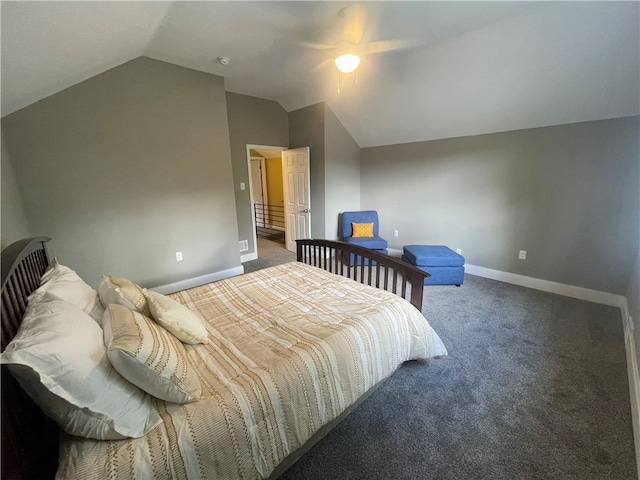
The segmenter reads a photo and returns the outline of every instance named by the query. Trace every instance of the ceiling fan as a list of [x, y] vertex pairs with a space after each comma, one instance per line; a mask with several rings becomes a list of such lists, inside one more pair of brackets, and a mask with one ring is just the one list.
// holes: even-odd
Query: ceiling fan
[[363, 4], [351, 4], [341, 9], [338, 13], [338, 17], [343, 21], [342, 38], [337, 44], [330, 45], [305, 43], [313, 48], [328, 49], [333, 51], [332, 61], [340, 72], [349, 73], [357, 69], [362, 59], [369, 55], [414, 47], [425, 44], [425, 38], [415, 39], [371, 41], [365, 41], [365, 35], [367, 19], [366, 10]]

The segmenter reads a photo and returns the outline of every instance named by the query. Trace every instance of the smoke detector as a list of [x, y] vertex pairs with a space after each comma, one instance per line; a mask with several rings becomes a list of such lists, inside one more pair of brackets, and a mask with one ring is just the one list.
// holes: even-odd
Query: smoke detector
[[218, 62], [223, 65], [229, 65], [230, 61], [230, 58], [225, 56], [221, 56], [217, 58], [217, 60]]

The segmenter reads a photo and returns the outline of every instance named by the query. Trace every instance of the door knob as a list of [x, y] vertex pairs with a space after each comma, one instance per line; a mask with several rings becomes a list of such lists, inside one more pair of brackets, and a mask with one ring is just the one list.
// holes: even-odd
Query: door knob
[[309, 213], [312, 211], [309, 209], [305, 209], [301, 212], [304, 213]]

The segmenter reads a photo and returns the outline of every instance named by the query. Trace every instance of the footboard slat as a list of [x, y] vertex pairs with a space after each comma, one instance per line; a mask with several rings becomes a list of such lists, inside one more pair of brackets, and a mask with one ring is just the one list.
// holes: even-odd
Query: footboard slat
[[303, 239], [297, 241], [297, 261], [304, 263], [350, 278], [358, 282], [386, 290], [403, 297], [421, 311], [424, 281], [429, 274], [398, 258], [392, 257], [360, 246], [338, 241]]

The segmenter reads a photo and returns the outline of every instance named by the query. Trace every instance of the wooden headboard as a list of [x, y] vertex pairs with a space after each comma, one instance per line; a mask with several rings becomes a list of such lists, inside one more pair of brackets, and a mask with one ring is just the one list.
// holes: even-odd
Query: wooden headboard
[[[1, 478], [6, 479], [43, 479], [54, 478], [57, 467], [58, 455], [59, 429], [32, 401], [24, 392], [3, 365], [1, 375], [2, 447]], [[40, 278], [50, 263], [45, 246], [50, 239], [46, 237], [37, 237], [17, 241], [3, 250], [1, 257], [2, 298], [1, 315], [1, 346], [2, 352], [14, 336], [25, 312], [28, 297], [39, 285]]]

